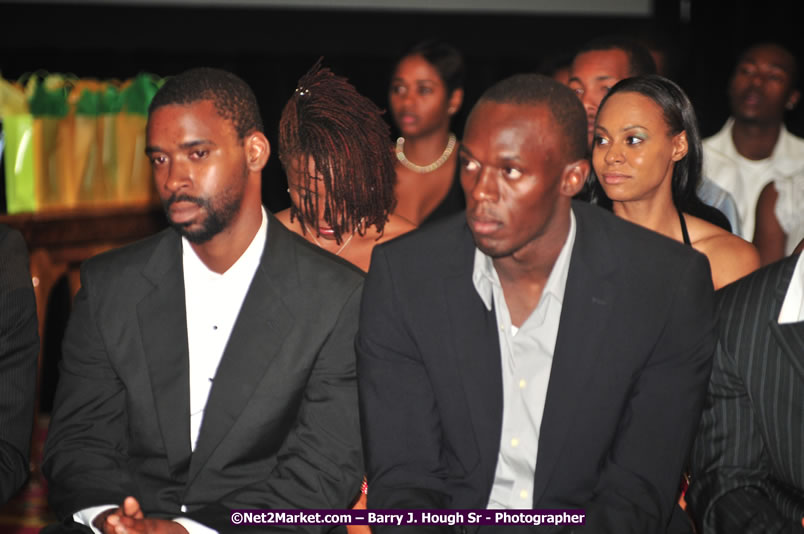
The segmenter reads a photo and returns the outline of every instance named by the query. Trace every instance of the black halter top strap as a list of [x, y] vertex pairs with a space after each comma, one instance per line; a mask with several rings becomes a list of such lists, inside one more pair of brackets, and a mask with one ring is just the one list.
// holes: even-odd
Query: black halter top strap
[[680, 221], [683, 238], [684, 245], [692, 246], [690, 238], [683, 213], [678, 209], [678, 213]]

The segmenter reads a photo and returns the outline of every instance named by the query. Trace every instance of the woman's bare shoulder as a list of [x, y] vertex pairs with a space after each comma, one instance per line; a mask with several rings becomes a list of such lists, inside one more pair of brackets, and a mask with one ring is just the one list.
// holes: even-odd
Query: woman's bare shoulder
[[417, 228], [416, 225], [404, 218], [395, 214], [391, 214], [384, 227], [383, 236], [376, 242], [381, 243], [393, 239]]
[[715, 225], [688, 215], [684, 215], [690, 225], [690, 231], [693, 247], [700, 252], [706, 255], [709, 260], [716, 289], [743, 277], [760, 267], [759, 253], [754, 245], [736, 235], [729, 232]]
[[292, 209], [288, 208], [275, 213], [274, 212], [274, 217], [288, 229], [293, 232], [301, 235], [301, 230], [297, 220], [291, 221], [291, 210]]
[[290, 207], [285, 209], [277, 212], [273, 214], [276, 218], [286, 226], [290, 225], [290, 215], [291, 211]]

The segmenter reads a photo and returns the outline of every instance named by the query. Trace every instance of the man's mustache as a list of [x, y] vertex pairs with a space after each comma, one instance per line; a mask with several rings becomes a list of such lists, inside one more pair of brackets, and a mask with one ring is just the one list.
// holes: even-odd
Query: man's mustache
[[168, 199], [164, 201], [165, 208], [169, 208], [173, 204], [177, 202], [190, 202], [195, 204], [201, 207], [207, 207], [207, 203], [205, 199], [197, 197], [192, 197], [186, 194], [180, 194], [178, 195], [174, 193]]

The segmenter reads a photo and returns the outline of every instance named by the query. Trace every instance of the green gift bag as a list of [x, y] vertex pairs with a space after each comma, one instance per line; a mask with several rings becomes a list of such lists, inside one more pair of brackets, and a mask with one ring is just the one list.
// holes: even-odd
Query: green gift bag
[[70, 133], [66, 131], [67, 125], [60, 127], [59, 123], [67, 114], [67, 102], [68, 84], [62, 76], [42, 76], [37, 73], [28, 78], [23, 90], [23, 83], [12, 84], [4, 80], [2, 85], [4, 93], [8, 94], [12, 88], [27, 98], [27, 109], [18, 108], [11, 111], [2, 106], [2, 116], [5, 139], [4, 155], [5, 165], [7, 208], [9, 213], [39, 210], [60, 193], [56, 182], [49, 183], [57, 174], [56, 158], [70, 156], [57, 148]]
[[29, 109], [25, 112], [3, 116], [6, 135], [6, 178], [8, 213], [105, 205], [155, 203], [156, 197], [151, 178], [150, 166], [144, 152], [147, 109], [162, 80], [152, 75], [142, 74], [124, 82], [83, 79], [55, 74], [45, 75], [37, 74], [28, 79]]
[[4, 148], [4, 158], [6, 182], [6, 201], [8, 213], [30, 212], [36, 210], [35, 185], [34, 148], [34, 123], [33, 116], [29, 113], [3, 116], [2, 120], [5, 141]]
[[9, 211], [31, 211], [35, 208], [34, 187], [33, 126], [33, 118], [29, 111], [28, 99], [21, 84], [13, 82], [0, 78], [0, 120], [3, 124], [5, 174], [9, 177], [19, 176], [19, 179], [7, 179], [6, 184], [6, 198]]

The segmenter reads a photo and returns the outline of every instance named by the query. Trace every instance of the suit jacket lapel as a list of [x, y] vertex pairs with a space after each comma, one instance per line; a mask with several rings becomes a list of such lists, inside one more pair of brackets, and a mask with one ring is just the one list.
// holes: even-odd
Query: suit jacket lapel
[[218, 367], [205, 409], [203, 421], [191, 462], [189, 479], [191, 483], [238, 418], [282, 346], [282, 342], [292, 325], [294, 320], [282, 300], [283, 293], [294, 289], [299, 284], [294, 247], [276, 219], [270, 216], [266, 246]]
[[476, 291], [472, 279], [475, 245], [469, 228], [464, 224], [461, 228], [461, 234], [453, 253], [451, 270], [444, 281], [444, 288], [449, 320], [449, 330], [444, 337], [453, 341], [457, 366], [464, 388], [465, 396], [481, 459], [486, 460], [482, 467], [490, 489], [492, 484], [499, 450], [502, 422], [503, 399], [500, 348], [494, 311], [488, 311]]
[[593, 221], [587, 219], [584, 209], [574, 209], [577, 227], [575, 243], [572, 252], [559, 326], [540, 433], [534, 480], [533, 502], [538, 502], [544, 492], [559, 455], [574, 412], [584, 395], [584, 386], [590, 378], [594, 362], [604, 345], [607, 311], [616, 297], [615, 287], [609, 277], [615, 267], [606, 235], [597, 231]]
[[142, 339], [142, 346], [148, 367], [157, 417], [165, 445], [168, 462], [173, 473], [179, 473], [185, 470], [190, 457], [189, 358], [180, 238], [174, 231], [168, 231], [157, 245], [143, 271], [143, 276], [153, 284], [153, 289], [136, 305]]
[[801, 380], [804, 381], [804, 353], [802, 353], [802, 347], [804, 347], [804, 322], [790, 323], [781, 325], [775, 320], [771, 322], [770, 327], [782, 351], [791, 360], [791, 365], [797, 372]]
[[801, 349], [804, 345], [804, 322], [778, 324], [778, 317], [794, 272], [797, 261], [797, 256], [788, 260], [782, 269], [771, 307], [772, 311], [769, 327], [783, 352], [790, 360], [800, 379], [804, 381], [804, 354]]

